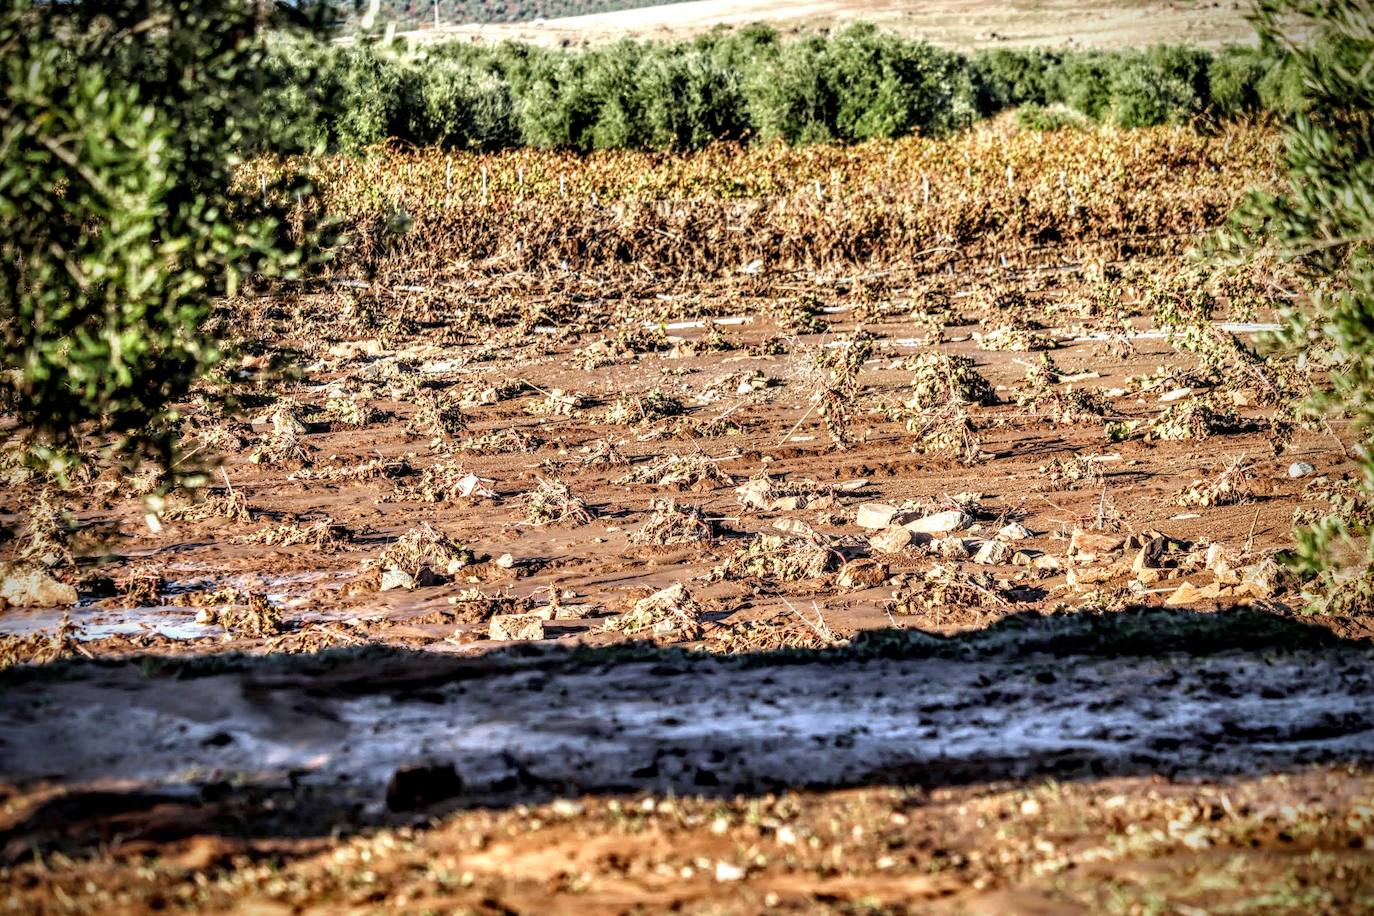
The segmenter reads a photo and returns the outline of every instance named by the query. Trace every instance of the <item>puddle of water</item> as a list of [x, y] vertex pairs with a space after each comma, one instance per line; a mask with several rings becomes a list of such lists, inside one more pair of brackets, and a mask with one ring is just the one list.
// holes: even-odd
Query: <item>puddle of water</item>
[[[204, 638], [221, 632], [219, 628], [195, 623], [194, 610], [171, 606], [118, 609], [75, 609], [70, 614], [70, 621], [79, 628], [74, 637], [82, 642], [122, 635], [158, 634], [171, 639], [184, 640]], [[47, 610], [32, 614], [8, 614], [0, 618], [0, 635], [29, 636], [46, 632], [52, 633], [61, 625], [64, 614], [58, 610]]]

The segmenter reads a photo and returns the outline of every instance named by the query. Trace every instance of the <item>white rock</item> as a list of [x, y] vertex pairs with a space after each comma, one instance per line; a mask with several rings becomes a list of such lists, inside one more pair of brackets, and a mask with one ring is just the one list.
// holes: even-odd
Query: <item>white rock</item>
[[1316, 469], [1312, 464], [1305, 462], [1294, 462], [1288, 469], [1288, 475], [1290, 478], [1297, 479], [1309, 476], [1316, 473]]
[[397, 589], [413, 590], [417, 584], [415, 578], [405, 571], [391, 566], [382, 572], [380, 579], [379, 591], [387, 591]]
[[855, 515], [855, 522], [859, 527], [871, 530], [881, 530], [890, 526], [900, 513], [899, 509], [890, 505], [878, 503], [863, 503], [857, 507]]
[[494, 640], [535, 640], [544, 638], [543, 620], [532, 614], [499, 614], [492, 617], [489, 626], [489, 637]]
[[910, 545], [914, 537], [912, 532], [901, 526], [894, 525], [869, 538], [868, 543], [873, 550], [883, 553], [894, 553], [899, 552]]
[[73, 587], [57, 580], [41, 567], [19, 563], [0, 563], [0, 598], [13, 607], [37, 608], [72, 607], [78, 603], [77, 593]]
[[996, 565], [1006, 563], [1012, 550], [1008, 544], [1000, 540], [990, 540], [983, 543], [974, 557], [975, 562], [987, 565]]
[[969, 527], [973, 522], [973, 518], [962, 511], [956, 510], [948, 510], [908, 522], [902, 526], [913, 533], [938, 534], [945, 534]]
[[718, 861], [715, 866], [715, 880], [718, 882], [732, 882], [741, 880], [745, 877], [746, 873], [744, 869], [727, 862]]
[[1018, 523], [1011, 523], [1002, 527], [997, 533], [998, 538], [1005, 541], [1012, 541], [1023, 540], [1032, 536], [1032, 532], [1024, 526]]

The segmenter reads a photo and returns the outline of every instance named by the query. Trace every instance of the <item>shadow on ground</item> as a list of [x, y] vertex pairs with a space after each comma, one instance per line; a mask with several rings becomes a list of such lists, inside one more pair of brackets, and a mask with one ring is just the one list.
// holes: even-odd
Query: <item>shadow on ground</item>
[[254, 839], [325, 837], [371, 826], [415, 822], [454, 810], [593, 794], [753, 795], [772, 791], [886, 785], [937, 786], [988, 782], [1151, 775], [1208, 779], [1292, 771], [1314, 764], [1374, 762], [1373, 668], [1369, 644], [1341, 639], [1325, 630], [1244, 609], [1215, 613], [1131, 610], [1107, 615], [1015, 616], [983, 630], [946, 638], [914, 630], [866, 631], [845, 648], [721, 656], [643, 645], [563, 649], [529, 644], [473, 658], [378, 648], [289, 656], [146, 657], [111, 663], [80, 661], [8, 671], [0, 682], [0, 780], [12, 787], [0, 838], [0, 858], [13, 861], [47, 849], [79, 850], [98, 844], [156, 843], [203, 833]]

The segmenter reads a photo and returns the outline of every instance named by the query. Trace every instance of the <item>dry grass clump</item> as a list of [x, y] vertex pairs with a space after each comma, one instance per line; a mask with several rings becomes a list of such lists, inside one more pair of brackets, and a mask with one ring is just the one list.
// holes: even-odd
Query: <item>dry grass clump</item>
[[394, 491], [378, 498], [380, 502], [414, 501], [431, 503], [444, 502], [455, 499], [481, 500], [494, 502], [499, 497], [489, 486], [493, 481], [473, 474], [459, 465], [447, 462], [442, 462], [425, 468], [419, 473], [418, 479], [397, 480]]
[[812, 294], [805, 294], [799, 297], [772, 302], [771, 309], [773, 316], [781, 327], [794, 334], [814, 334], [826, 332], [830, 326], [822, 316], [823, 303]]
[[493, 616], [500, 614], [522, 614], [535, 610], [537, 603], [534, 598], [529, 596], [519, 597], [504, 593], [493, 595], [486, 595], [476, 588], [463, 590], [448, 599], [452, 606], [456, 624], [479, 624], [488, 622]]
[[914, 410], [926, 410], [956, 404], [994, 405], [998, 400], [990, 383], [976, 370], [974, 361], [967, 357], [936, 352], [917, 355], [906, 364], [915, 374], [911, 384], [912, 394], [904, 406]]
[[544, 443], [540, 438], [515, 428], [503, 428], [467, 438], [458, 445], [458, 451], [481, 455], [523, 454], [537, 451]]
[[261, 595], [240, 592], [230, 589], [215, 597], [228, 599], [226, 603], [203, 607], [197, 614], [196, 622], [203, 625], [220, 626], [234, 637], [256, 639], [269, 638], [285, 632], [287, 628], [280, 611]]
[[1045, 488], [1054, 491], [1060, 491], [1099, 485], [1104, 478], [1097, 462], [1083, 455], [1074, 455], [1067, 458], [1055, 457], [1038, 468], [1041, 477], [1047, 484]]
[[574, 525], [583, 525], [592, 521], [596, 515], [583, 500], [573, 495], [565, 483], [557, 479], [538, 478], [536, 488], [524, 495], [523, 500], [526, 520], [530, 524], [540, 526], [552, 523], [568, 523]]
[[996, 328], [984, 334], [974, 334], [974, 339], [983, 350], [1009, 351], [1034, 351], [1055, 349], [1058, 345], [1052, 337], [1026, 326], [1015, 324], [1008, 324]]
[[474, 555], [468, 548], [437, 529], [428, 522], [423, 522], [415, 528], [403, 535], [387, 547], [373, 564], [383, 570], [392, 569], [401, 570], [419, 581], [426, 570], [434, 574], [451, 574], [475, 561]]
[[774, 478], [763, 472], [736, 488], [736, 500], [743, 509], [755, 511], [793, 511], [810, 508], [814, 509], [829, 508], [835, 504], [835, 491], [833, 487], [808, 478], [790, 478], [786, 480]]
[[713, 570], [712, 577], [735, 580], [753, 578], [775, 581], [800, 581], [819, 578], [835, 567], [836, 559], [834, 552], [810, 539], [763, 533], [758, 533], [749, 544], [739, 549], [721, 565]]
[[585, 403], [585, 399], [575, 393], [566, 392], [557, 387], [546, 393], [544, 398], [530, 402], [524, 407], [527, 413], [538, 416], [555, 416], [572, 417]]
[[332, 425], [360, 428], [383, 422], [390, 418], [391, 414], [365, 402], [362, 398], [355, 396], [330, 398], [320, 416]]
[[346, 527], [335, 523], [332, 518], [327, 517], [307, 524], [288, 521], [273, 525], [239, 539], [240, 544], [260, 544], [277, 547], [308, 546], [321, 551], [338, 551], [352, 541], [353, 533]]
[[259, 437], [259, 444], [249, 457], [250, 462], [271, 466], [304, 466], [312, 463], [312, 455], [315, 449], [303, 441], [308, 429], [301, 419], [296, 405], [288, 399], [283, 399], [268, 416], [271, 429]]
[[683, 406], [680, 400], [658, 389], [654, 389], [642, 395], [623, 395], [616, 399], [608, 409], [605, 416], [605, 422], [621, 425], [644, 424], [666, 417], [680, 415], [683, 411]]
[[1149, 429], [1150, 438], [1166, 441], [1201, 440], [1210, 436], [1240, 431], [1245, 425], [1232, 410], [1216, 407], [1210, 399], [1188, 398], [1170, 405], [1154, 420]]
[[1197, 480], [1174, 496], [1179, 506], [1187, 508], [1202, 508], [1240, 504], [1249, 500], [1253, 495], [1252, 480], [1249, 466], [1243, 456], [1233, 460], [1218, 476], [1210, 481]]
[[814, 623], [793, 610], [776, 612], [764, 618], [717, 626], [709, 635], [706, 648], [710, 651], [726, 654], [773, 652], [788, 650], [816, 650], [844, 646], [848, 640], [835, 634], [818, 615], [818, 621]]
[[630, 536], [631, 544], [662, 546], [684, 544], [710, 544], [717, 537], [716, 524], [705, 518], [699, 508], [677, 502], [670, 498], [657, 498], [651, 501], [652, 515], [645, 524]]
[[621, 453], [618, 443], [608, 438], [599, 438], [584, 448], [585, 454], [579, 459], [579, 463], [583, 468], [602, 467], [623, 467], [629, 465], [630, 461]]
[[590, 370], [621, 362], [638, 354], [666, 350], [670, 347], [662, 329], [647, 329], [639, 327], [633, 327], [621, 331], [610, 338], [596, 342], [572, 355], [574, 364], [581, 369]]
[[660, 639], [688, 640], [699, 639], [702, 634], [702, 610], [683, 584], [678, 583], [637, 601], [629, 612], [607, 619], [602, 626], [603, 631], [630, 634], [648, 634]]
[[26, 537], [17, 554], [21, 560], [49, 569], [64, 568], [71, 569], [75, 567], [75, 560], [70, 547], [70, 529], [61, 511], [54, 506], [49, 493], [45, 490], [40, 493], [30, 512], [25, 532]]
[[811, 398], [832, 440], [839, 449], [844, 450], [856, 440], [851, 430], [861, 388], [858, 379], [863, 366], [873, 351], [876, 338], [867, 332], [857, 330], [833, 347], [821, 350], [817, 355], [813, 370], [818, 378]]
[[421, 397], [419, 408], [406, 424], [406, 434], [428, 440], [428, 447], [434, 451], [444, 451], [452, 448], [458, 438], [467, 428], [466, 418], [457, 406], [433, 395]]
[[739, 348], [739, 344], [728, 336], [719, 324], [708, 319], [702, 336], [698, 338], [683, 339], [675, 341], [667, 355], [671, 359], [691, 358], [705, 354], [732, 351]]
[[295, 480], [340, 481], [356, 482], [385, 479], [393, 480], [415, 474], [416, 470], [408, 458], [389, 459], [380, 457], [354, 465], [342, 465], [306, 468], [292, 474], [288, 479]]
[[963, 464], [970, 465], [981, 463], [991, 457], [982, 449], [977, 426], [962, 404], [954, 404], [933, 412], [925, 413], [908, 418], [907, 429], [916, 436], [911, 451], [921, 454], [951, 454]]
[[640, 466], [615, 481], [616, 485], [645, 484], [679, 490], [702, 490], [733, 485], [733, 479], [719, 468], [717, 460], [702, 454], [667, 455], [657, 461]]
[[198, 522], [216, 518], [245, 522], [253, 521], [253, 511], [241, 493], [231, 487], [198, 491], [194, 502], [165, 510], [161, 515], [164, 520], [175, 522]]

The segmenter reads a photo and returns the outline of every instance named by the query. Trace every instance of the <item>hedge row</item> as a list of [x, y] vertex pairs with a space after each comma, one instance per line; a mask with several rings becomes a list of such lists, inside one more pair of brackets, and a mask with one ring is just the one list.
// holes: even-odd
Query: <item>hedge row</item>
[[586, 151], [607, 148], [694, 149], [716, 140], [781, 140], [796, 144], [888, 138], [915, 132], [943, 133], [1010, 107], [1021, 107], [1025, 123], [1052, 128], [1082, 118], [1131, 128], [1262, 110], [1287, 111], [1299, 102], [1302, 87], [1293, 68], [1254, 49], [1235, 48], [1214, 52], [1182, 47], [1106, 52], [995, 50], [965, 55], [858, 24], [835, 34], [783, 41], [775, 30], [761, 26], [711, 34], [679, 44], [624, 42], [575, 52], [509, 43], [491, 47], [452, 43], [413, 53], [365, 43], [346, 48], [284, 37], [275, 46], [273, 61], [278, 89], [263, 100], [275, 117], [307, 128], [318, 142], [332, 149], [352, 150], [386, 139], [476, 149], [528, 146]]

